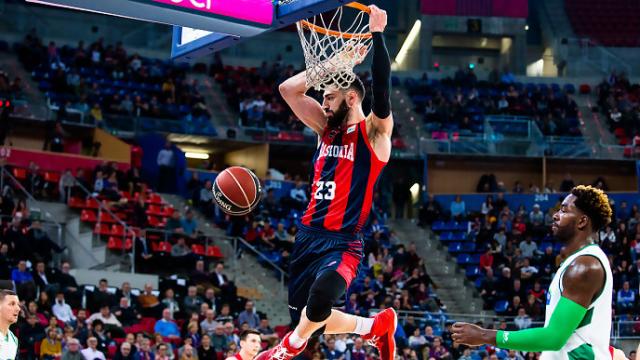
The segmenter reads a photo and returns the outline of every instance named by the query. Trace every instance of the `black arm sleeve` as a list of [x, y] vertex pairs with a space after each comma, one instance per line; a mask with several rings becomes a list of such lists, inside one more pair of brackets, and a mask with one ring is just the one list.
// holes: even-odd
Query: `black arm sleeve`
[[376, 117], [383, 119], [388, 117], [391, 113], [390, 92], [391, 87], [390, 83], [391, 65], [388, 52], [382, 32], [372, 32], [373, 48], [373, 58], [371, 70], [372, 72], [372, 89], [373, 93], [372, 106], [372, 110]]

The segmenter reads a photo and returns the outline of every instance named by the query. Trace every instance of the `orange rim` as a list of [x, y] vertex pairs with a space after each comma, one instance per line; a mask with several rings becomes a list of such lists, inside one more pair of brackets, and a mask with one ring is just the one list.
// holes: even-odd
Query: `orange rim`
[[[326, 35], [336, 37], [341, 37], [347, 39], [367, 39], [372, 37], [371, 33], [369, 32], [361, 34], [348, 33], [344, 33], [337, 31], [325, 28], [311, 23], [305, 20], [301, 20], [300, 23], [305, 27], [310, 30]], [[343, 6], [359, 10], [369, 14], [370, 10], [368, 6], [357, 2], [352, 2]]]

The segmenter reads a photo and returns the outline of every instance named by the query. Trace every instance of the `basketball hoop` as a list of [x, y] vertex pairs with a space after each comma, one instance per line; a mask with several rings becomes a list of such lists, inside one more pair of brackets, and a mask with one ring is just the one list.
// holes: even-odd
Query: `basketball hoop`
[[[353, 68], [364, 60], [369, 51], [372, 37], [366, 15], [370, 14], [370, 9], [365, 5], [356, 2], [352, 2], [342, 7], [338, 7], [328, 23], [322, 15], [317, 15], [312, 18], [300, 21], [296, 24], [300, 38], [305, 58], [307, 87], [312, 87], [319, 91], [323, 91], [331, 85], [345, 90], [356, 78]], [[343, 25], [343, 7], [353, 8], [358, 11], [352, 23], [347, 26]]]

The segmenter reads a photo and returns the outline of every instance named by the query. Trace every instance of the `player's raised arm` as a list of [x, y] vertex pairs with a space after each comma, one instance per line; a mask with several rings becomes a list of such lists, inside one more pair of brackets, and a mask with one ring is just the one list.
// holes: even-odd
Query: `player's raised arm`
[[322, 107], [316, 100], [311, 97], [306, 95], [307, 90], [306, 71], [303, 71], [280, 84], [279, 89], [282, 96], [297, 117], [307, 126], [321, 136], [327, 122], [327, 117]]
[[393, 129], [393, 118], [391, 112], [390, 93], [391, 87], [390, 83], [391, 69], [391, 64], [383, 33], [387, 23], [387, 15], [385, 11], [372, 4], [371, 7], [369, 31], [370, 30], [373, 38], [372, 53], [372, 90], [373, 94], [372, 105], [372, 114], [371, 119], [376, 132], [390, 137]]

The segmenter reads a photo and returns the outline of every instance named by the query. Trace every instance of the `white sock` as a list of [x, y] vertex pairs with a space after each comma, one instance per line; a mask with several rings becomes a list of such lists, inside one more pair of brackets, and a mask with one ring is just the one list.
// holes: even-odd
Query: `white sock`
[[356, 320], [356, 326], [354, 332], [355, 334], [362, 335], [366, 335], [370, 333], [375, 319], [371, 318], [357, 317]]
[[289, 337], [288, 339], [289, 345], [295, 349], [299, 349], [300, 348], [306, 343], [307, 339], [305, 338], [300, 337], [297, 332], [296, 328]]

